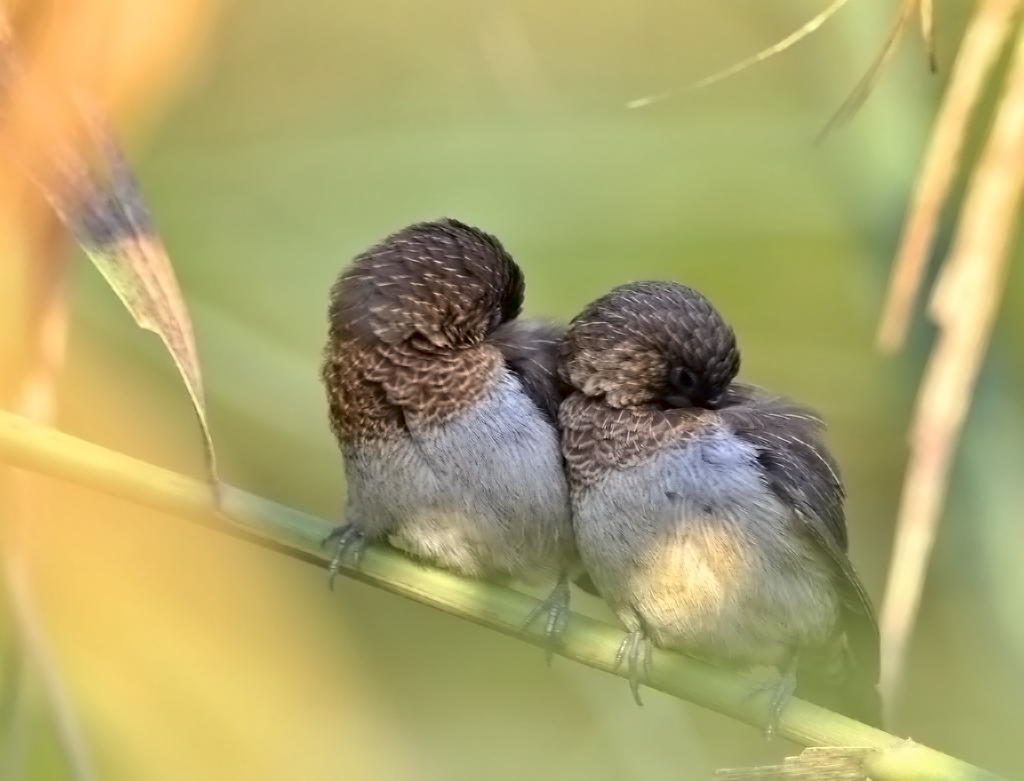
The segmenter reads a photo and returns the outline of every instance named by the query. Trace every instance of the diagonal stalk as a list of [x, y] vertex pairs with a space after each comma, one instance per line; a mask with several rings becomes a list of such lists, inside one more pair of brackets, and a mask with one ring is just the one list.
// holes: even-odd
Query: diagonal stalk
[[[319, 544], [331, 526], [328, 522], [225, 485], [220, 514], [213, 509], [208, 485], [84, 441], [0, 410], [0, 461], [18, 468], [35, 471], [205, 525], [250, 540], [295, 557], [325, 566], [329, 555]], [[543, 627], [520, 629], [538, 601], [511, 589], [481, 581], [475, 581], [422, 565], [383, 545], [368, 548], [358, 571], [342, 566], [342, 574], [539, 646], [545, 643]], [[880, 781], [922, 779], [969, 781], [997, 781], [999, 777], [977, 767], [862, 724], [795, 698], [780, 717], [778, 734], [801, 745], [859, 747], [878, 750], [870, 764], [872, 777]], [[759, 727], [766, 722], [768, 702], [750, 696], [751, 680], [679, 654], [654, 649], [649, 686]], [[616, 651], [625, 635], [620, 629], [574, 613], [557, 653], [578, 662], [614, 674]]]

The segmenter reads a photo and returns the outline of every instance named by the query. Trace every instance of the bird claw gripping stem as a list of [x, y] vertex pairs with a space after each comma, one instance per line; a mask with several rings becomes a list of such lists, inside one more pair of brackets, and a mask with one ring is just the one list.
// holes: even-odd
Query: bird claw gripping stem
[[746, 699], [750, 699], [763, 693], [769, 693], [768, 717], [764, 729], [764, 737], [769, 741], [776, 735], [782, 714], [792, 698], [796, 688], [796, 660], [795, 655], [784, 669], [780, 670], [779, 679], [773, 682], [766, 682], [753, 686]]
[[624, 661], [628, 662], [628, 680], [633, 697], [638, 706], [643, 705], [639, 692], [641, 682], [647, 683], [651, 670], [652, 642], [641, 629], [627, 634], [621, 643], [616, 654], [614, 669], [618, 670]]
[[522, 631], [526, 629], [541, 617], [545, 616], [544, 628], [545, 642], [545, 657], [549, 665], [561, 643], [561, 639], [569, 621], [570, 588], [567, 575], [563, 573], [559, 577], [557, 582], [550, 595], [535, 607], [521, 626]]
[[358, 568], [370, 540], [359, 530], [350, 524], [343, 524], [333, 529], [323, 540], [322, 546], [326, 546], [332, 542], [337, 541], [335, 551], [328, 568], [329, 577], [328, 584], [333, 590], [333, 582], [345, 561], [350, 555], [354, 564]]

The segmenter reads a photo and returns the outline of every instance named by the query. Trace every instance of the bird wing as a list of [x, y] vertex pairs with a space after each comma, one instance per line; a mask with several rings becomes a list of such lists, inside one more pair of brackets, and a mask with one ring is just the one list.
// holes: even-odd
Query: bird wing
[[571, 390], [567, 384], [560, 379], [557, 371], [559, 346], [565, 334], [565, 329], [557, 325], [535, 321], [510, 320], [500, 325], [488, 340], [500, 350], [508, 367], [519, 379], [528, 396], [553, 425], [557, 425], [558, 409], [561, 402]]
[[[833, 648], [829, 649], [830, 663], [817, 667], [840, 667], [844, 678], [855, 677], [848, 687], [833, 681], [831, 686], [857, 690], [864, 704], [857, 710], [863, 720], [878, 722], [880, 717], [875, 687], [879, 674], [879, 630], [872, 604], [847, 554], [848, 542], [843, 508], [844, 492], [836, 464], [820, 439], [821, 422], [815, 415], [783, 399], [766, 396], [752, 388], [737, 385], [727, 397], [719, 413], [735, 434], [755, 447], [768, 487], [797, 514], [807, 533], [832, 564], [835, 582], [840, 598], [841, 616]], [[833, 670], [824, 677], [835, 678], [839, 671]]]

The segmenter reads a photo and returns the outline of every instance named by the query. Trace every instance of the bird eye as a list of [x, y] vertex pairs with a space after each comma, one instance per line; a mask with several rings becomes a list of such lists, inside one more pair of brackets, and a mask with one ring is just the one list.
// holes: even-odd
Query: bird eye
[[676, 366], [671, 369], [669, 376], [669, 381], [673, 388], [683, 391], [691, 391], [696, 388], [697, 383], [696, 378], [693, 373], [684, 366]]

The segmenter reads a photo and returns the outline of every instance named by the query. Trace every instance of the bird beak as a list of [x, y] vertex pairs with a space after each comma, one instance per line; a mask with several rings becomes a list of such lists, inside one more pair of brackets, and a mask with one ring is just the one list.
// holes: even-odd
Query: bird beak
[[683, 394], [671, 394], [664, 397], [664, 401], [671, 406], [675, 408], [689, 408], [695, 406], [693, 401], [690, 397]]
[[700, 408], [713, 410], [718, 409], [722, 398], [722, 394], [716, 394], [712, 395], [700, 395], [693, 397], [682, 394], [671, 394], [663, 397], [664, 402], [674, 408]]

